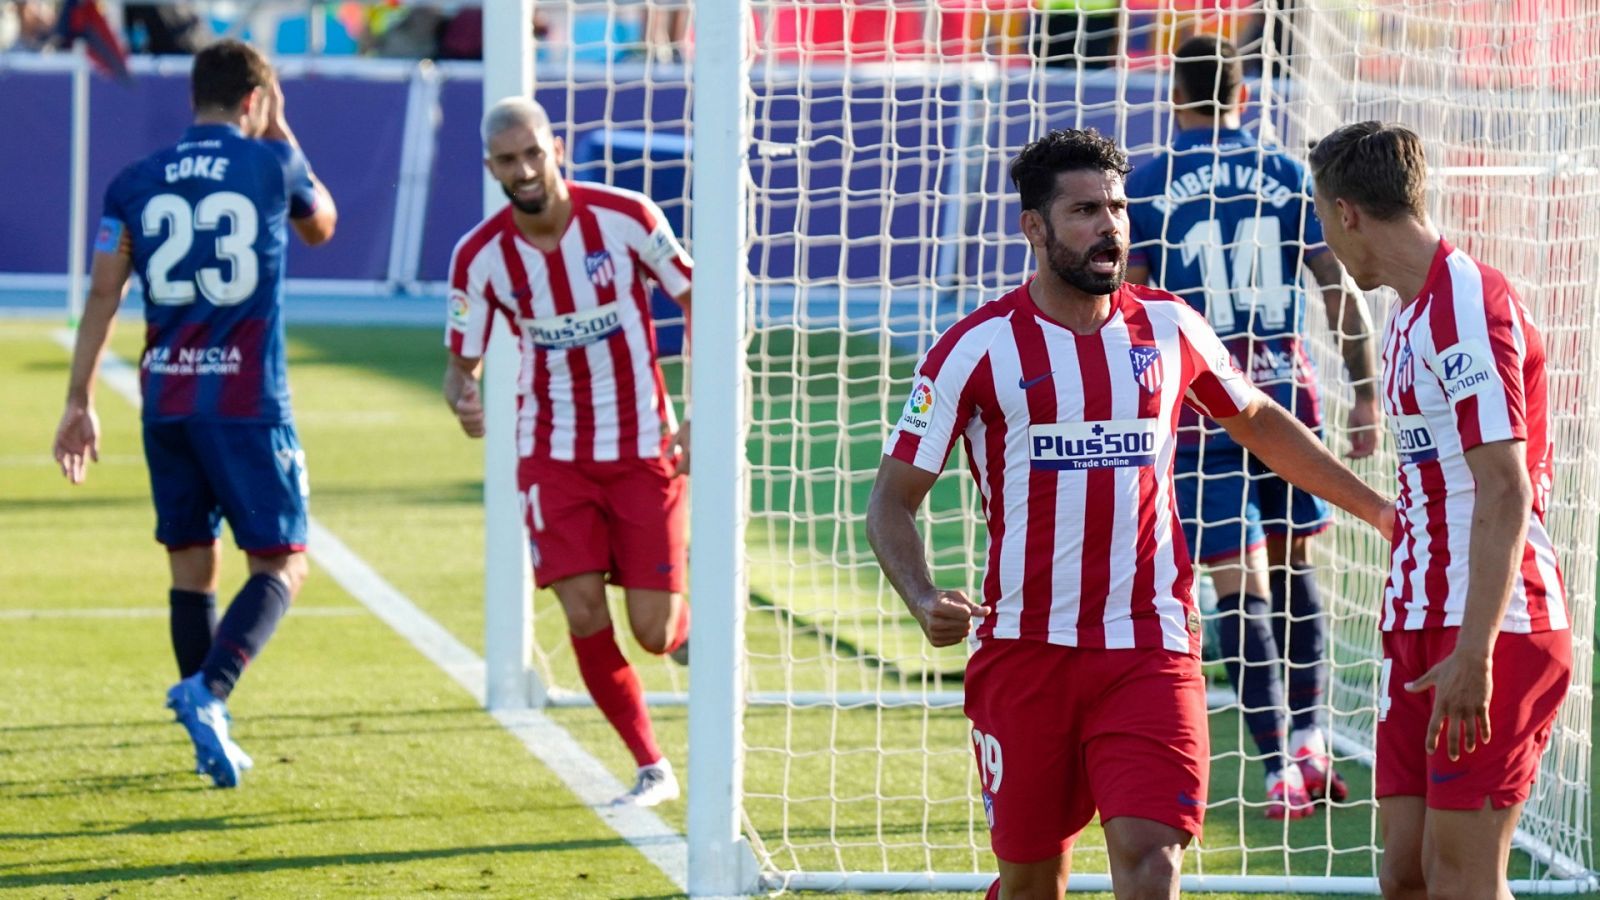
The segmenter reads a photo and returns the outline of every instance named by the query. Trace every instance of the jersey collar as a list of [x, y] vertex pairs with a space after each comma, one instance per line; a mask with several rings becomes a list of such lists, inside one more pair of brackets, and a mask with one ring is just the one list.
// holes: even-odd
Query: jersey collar
[[225, 123], [196, 123], [189, 126], [186, 130], [184, 136], [184, 140], [191, 140], [223, 137], [228, 136], [242, 139], [242, 133], [237, 126]]
[[1200, 146], [1222, 146], [1226, 145], [1243, 146], [1253, 146], [1256, 142], [1254, 136], [1242, 129], [1230, 129], [1226, 128], [1215, 130], [1210, 126], [1179, 131], [1173, 138], [1172, 150], [1185, 150]]

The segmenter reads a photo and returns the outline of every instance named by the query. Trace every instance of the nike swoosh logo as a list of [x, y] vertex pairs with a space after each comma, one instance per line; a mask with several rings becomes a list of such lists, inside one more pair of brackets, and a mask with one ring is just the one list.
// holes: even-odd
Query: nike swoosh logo
[[1463, 771], [1462, 772], [1446, 773], [1435, 773], [1430, 776], [1430, 780], [1435, 784], [1442, 784], [1454, 780], [1467, 774], [1467, 772]]
[[1020, 389], [1025, 391], [1049, 378], [1053, 375], [1053, 370], [1044, 374], [1031, 379], [1019, 379], [1018, 385]]
[[1177, 795], [1179, 804], [1190, 807], [1197, 807], [1201, 805], [1197, 799], [1183, 793]]

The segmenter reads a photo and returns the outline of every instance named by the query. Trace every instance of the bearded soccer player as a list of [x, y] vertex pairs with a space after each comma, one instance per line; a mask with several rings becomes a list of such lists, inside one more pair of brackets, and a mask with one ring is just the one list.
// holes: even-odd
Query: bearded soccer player
[[[252, 761], [230, 737], [226, 703], [248, 661], [261, 652], [306, 577], [307, 482], [304, 458], [293, 423], [287, 382], [282, 307], [288, 224], [310, 246], [332, 236], [338, 214], [327, 192], [313, 177], [284, 116], [284, 99], [272, 67], [251, 46], [224, 39], [196, 54], [192, 72], [193, 124], [178, 143], [124, 169], [107, 189], [91, 272], [91, 284], [74, 351], [66, 409], [57, 432], [54, 453], [68, 479], [79, 484], [98, 451], [99, 427], [93, 404], [98, 367], [130, 274], [137, 271], [144, 290], [147, 330], [141, 365], [144, 445], [157, 517], [156, 539], [167, 548], [171, 573], [170, 630], [181, 679], [166, 699], [193, 741], [198, 771], [219, 787], [234, 787]], [[250, 576], [218, 624], [215, 607], [223, 519], [247, 557]]]
[[[1139, 167], [1128, 179], [1131, 241], [1128, 281], [1156, 285], [1179, 295], [1206, 317], [1253, 383], [1320, 434], [1321, 414], [1314, 367], [1305, 349], [1305, 292], [1296, 273], [1307, 268], [1320, 284], [1330, 330], [1338, 336], [1356, 399], [1349, 412], [1350, 457], [1367, 456], [1374, 450], [1378, 417], [1368, 309], [1363, 296], [1343, 291], [1341, 267], [1326, 247], [1308, 196], [1310, 182], [1301, 163], [1275, 147], [1261, 145], [1241, 127], [1241, 112], [1250, 97], [1235, 47], [1212, 34], [1186, 40], [1174, 54], [1172, 99], [1178, 131], [1171, 149]], [[1221, 650], [1266, 772], [1267, 818], [1298, 818], [1314, 813], [1313, 799], [1344, 800], [1348, 790], [1334, 769], [1322, 723], [1326, 674], [1325, 619], [1308, 552], [1310, 538], [1333, 523], [1326, 502], [1290, 486], [1247, 454], [1224, 430], [1208, 427], [1188, 408], [1182, 413], [1176, 462], [1178, 502], [1189, 547], [1209, 572], [1218, 596]], [[1285, 679], [1291, 731], [1284, 747]]]
[[1322, 140], [1311, 154], [1316, 202], [1328, 243], [1362, 290], [1391, 286], [1401, 299], [1387, 321], [1381, 346], [1382, 401], [1399, 456], [1397, 519], [1381, 620], [1383, 643], [1375, 780], [1385, 847], [1381, 880], [1386, 897], [1510, 897], [1505, 875], [1511, 840], [1571, 675], [1571, 635], [1562, 579], [1544, 522], [1552, 476], [1544, 348], [1539, 330], [1503, 274], [1456, 249], [1433, 226], [1426, 213], [1426, 160], [1420, 137], [1401, 125], [1366, 122], [1343, 127]]
[[606, 602], [607, 583], [623, 588], [632, 632], [645, 650], [687, 660], [686, 531], [683, 477], [688, 471], [687, 423], [678, 429], [658, 362], [647, 280], [656, 282], [687, 310], [690, 302], [691, 262], [653, 201], [632, 191], [565, 180], [561, 172], [565, 149], [542, 107], [527, 98], [507, 98], [487, 111], [482, 126], [487, 168], [511, 201], [458, 242], [451, 265], [445, 397], [469, 437], [483, 436], [484, 414], [479, 390], [480, 364], [496, 314], [506, 316], [519, 335], [522, 359], [518, 390], [518, 479], [537, 585], [553, 589], [565, 613], [580, 674], [593, 699], [632, 753], [638, 767], [635, 785], [617, 803], [651, 807], [680, 795], [673, 769], [657, 745], [638, 676], [618, 648]]
[[[1021, 227], [1039, 261], [1036, 275], [1021, 287], [971, 313], [939, 338], [922, 361], [905, 410], [889, 438], [868, 511], [869, 537], [885, 572], [935, 647], [974, 639], [966, 676], [966, 704], [1000, 876], [990, 897], [1056, 897], [1065, 887], [1073, 841], [1098, 811], [1104, 823], [1114, 889], [1119, 897], [1174, 896], [1184, 848], [1202, 829], [1209, 759], [1200, 623], [1171, 477], [1179, 408], [1187, 403], [1213, 418], [1278, 472], [1383, 529], [1393, 509], [1334, 458], [1305, 426], [1250, 384], [1202, 317], [1173, 294], [1123, 283], [1128, 247], [1125, 155], [1093, 130], [1053, 132], [1024, 148], [1009, 171], [1022, 199]], [[981, 602], [933, 584], [913, 517], [961, 436], [983, 499], [988, 545]]]

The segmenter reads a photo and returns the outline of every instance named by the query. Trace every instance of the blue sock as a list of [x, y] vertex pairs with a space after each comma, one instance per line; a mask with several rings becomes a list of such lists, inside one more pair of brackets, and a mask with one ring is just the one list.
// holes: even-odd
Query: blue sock
[[205, 685], [217, 699], [226, 700], [251, 659], [258, 655], [272, 635], [279, 621], [288, 609], [291, 598], [288, 585], [274, 574], [258, 574], [250, 577], [231, 603], [216, 631], [214, 642], [201, 670]]
[[1322, 716], [1321, 702], [1327, 670], [1325, 647], [1326, 625], [1317, 584], [1311, 572], [1299, 572], [1272, 578], [1275, 610], [1288, 613], [1274, 618], [1283, 634], [1278, 639], [1290, 664], [1288, 671], [1288, 703], [1292, 718], [1292, 728], [1298, 730], [1320, 725]]
[[1218, 598], [1220, 644], [1226, 671], [1239, 696], [1245, 721], [1269, 774], [1278, 772], [1282, 765], [1283, 724], [1282, 719], [1283, 695], [1278, 672], [1281, 662], [1268, 618], [1271, 610], [1268, 600], [1251, 595], [1242, 596], [1235, 596]]
[[169, 620], [171, 640], [181, 678], [187, 678], [200, 670], [212, 645], [212, 637], [216, 627], [215, 594], [175, 589], [169, 590]]

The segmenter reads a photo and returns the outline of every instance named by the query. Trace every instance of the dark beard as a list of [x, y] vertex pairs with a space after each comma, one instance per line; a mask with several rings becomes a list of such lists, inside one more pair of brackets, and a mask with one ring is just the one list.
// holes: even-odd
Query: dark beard
[[1092, 246], [1081, 254], [1074, 254], [1066, 247], [1056, 241], [1053, 229], [1046, 219], [1047, 239], [1047, 262], [1052, 271], [1065, 282], [1089, 295], [1098, 296], [1113, 293], [1122, 285], [1126, 271], [1126, 256], [1120, 253], [1116, 270], [1107, 277], [1089, 271], [1089, 261], [1097, 253], [1108, 250], [1120, 250], [1116, 240], [1107, 239]]
[[502, 183], [502, 190], [512, 205], [520, 212], [530, 215], [541, 215], [548, 206], [548, 195], [542, 199], [529, 202], [519, 201], [514, 190]]

